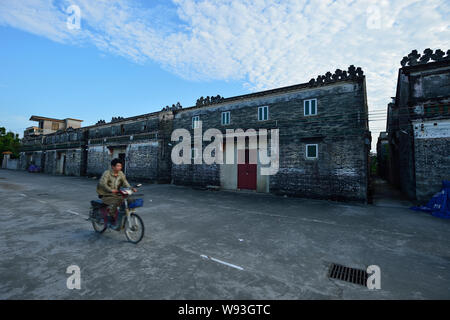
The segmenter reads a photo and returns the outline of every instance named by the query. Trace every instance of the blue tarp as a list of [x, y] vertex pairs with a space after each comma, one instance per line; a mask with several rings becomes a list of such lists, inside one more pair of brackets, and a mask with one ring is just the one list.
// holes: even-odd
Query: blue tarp
[[444, 180], [443, 183], [442, 190], [433, 196], [430, 200], [425, 206], [411, 207], [410, 209], [418, 211], [422, 211], [431, 213], [434, 216], [447, 219], [450, 219], [450, 181]]
[[32, 173], [39, 172], [40, 172], [41, 168], [32, 164], [32, 166], [31, 164], [28, 168], [28, 172]]

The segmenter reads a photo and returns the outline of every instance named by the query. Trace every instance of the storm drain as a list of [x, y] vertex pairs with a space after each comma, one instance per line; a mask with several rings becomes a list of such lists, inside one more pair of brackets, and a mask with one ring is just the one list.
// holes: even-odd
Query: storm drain
[[368, 273], [364, 270], [352, 268], [336, 264], [331, 264], [329, 271], [328, 277], [330, 278], [348, 282], [359, 285], [366, 286], [368, 277]]

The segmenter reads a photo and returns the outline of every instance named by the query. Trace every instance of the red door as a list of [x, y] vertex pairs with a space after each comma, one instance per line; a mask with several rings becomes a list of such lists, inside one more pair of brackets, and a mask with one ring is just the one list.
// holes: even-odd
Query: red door
[[[247, 148], [245, 151], [245, 164], [239, 164], [238, 162], [238, 189], [243, 189], [256, 190], [257, 178], [257, 164], [250, 164], [249, 161], [249, 151]], [[240, 150], [239, 150], [238, 152], [244, 152]]]

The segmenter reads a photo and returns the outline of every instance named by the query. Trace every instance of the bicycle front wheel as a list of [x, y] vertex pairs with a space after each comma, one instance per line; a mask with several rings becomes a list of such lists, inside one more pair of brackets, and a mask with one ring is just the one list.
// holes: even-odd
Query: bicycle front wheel
[[142, 220], [137, 214], [131, 212], [129, 220], [127, 217], [125, 224], [125, 233], [127, 240], [131, 242], [136, 244], [141, 241], [144, 235], [144, 230], [145, 230], [143, 221]]

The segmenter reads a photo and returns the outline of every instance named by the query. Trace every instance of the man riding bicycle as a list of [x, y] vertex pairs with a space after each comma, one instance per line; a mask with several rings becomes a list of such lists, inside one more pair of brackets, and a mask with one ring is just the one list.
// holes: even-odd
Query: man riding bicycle
[[[109, 216], [114, 218], [114, 221], [117, 220], [117, 208], [120, 207], [123, 201], [123, 197], [119, 194], [119, 189], [123, 187], [131, 188], [131, 186], [128, 182], [122, 170], [123, 165], [120, 159], [115, 158], [111, 162], [111, 169], [107, 170], [103, 173], [101, 178], [97, 186], [97, 192], [103, 203], [109, 205]], [[132, 192], [138, 192], [134, 187]], [[105, 217], [105, 223], [107, 223], [107, 217]]]

